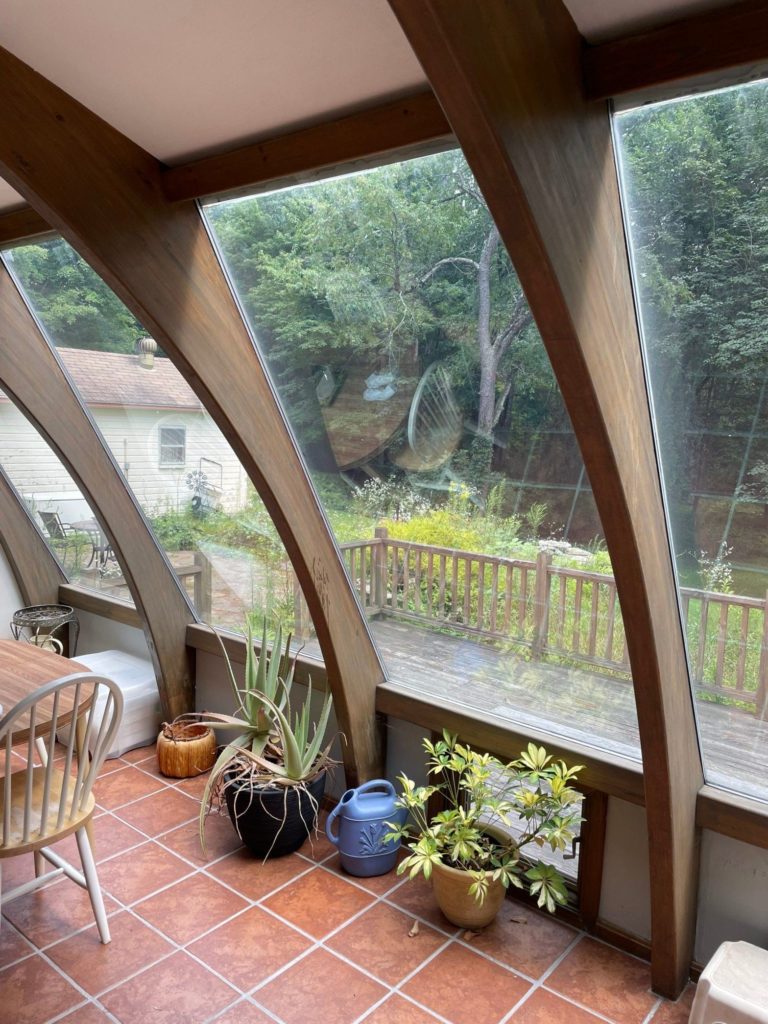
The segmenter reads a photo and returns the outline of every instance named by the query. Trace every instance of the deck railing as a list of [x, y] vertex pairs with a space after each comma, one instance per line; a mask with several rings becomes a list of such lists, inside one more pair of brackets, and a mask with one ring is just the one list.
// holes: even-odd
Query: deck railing
[[[532, 658], [553, 658], [573, 664], [594, 666], [619, 677], [629, 678], [629, 660], [614, 576], [554, 565], [551, 553], [542, 550], [535, 561], [512, 559], [392, 539], [385, 529], [377, 529], [373, 540], [341, 544], [342, 555], [361, 604], [367, 614], [393, 616], [459, 634], [503, 641], [530, 649]], [[684, 588], [682, 598], [694, 682], [699, 692], [714, 700], [726, 698], [747, 710], [763, 713], [768, 693], [768, 594], [764, 600]], [[296, 599], [296, 631], [308, 628], [309, 618], [302, 599]]]

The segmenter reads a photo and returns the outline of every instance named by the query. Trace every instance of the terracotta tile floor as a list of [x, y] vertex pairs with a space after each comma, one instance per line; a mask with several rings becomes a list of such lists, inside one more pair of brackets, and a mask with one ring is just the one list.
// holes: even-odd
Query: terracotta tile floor
[[[393, 876], [356, 882], [341, 874], [333, 848], [323, 839], [291, 856], [262, 865], [244, 854], [227, 819], [209, 821], [207, 858], [200, 852], [196, 820], [199, 785], [159, 779], [152, 747], [106, 763], [98, 793], [100, 812], [94, 823], [97, 861], [114, 940], [106, 948], [98, 942], [86, 893], [65, 878], [6, 905], [0, 937], [0, 1024], [97, 1024], [110, 1021], [125, 1024], [306, 1024], [507, 1024], [590, 1024], [686, 1024], [692, 988], [677, 1005], [664, 1002], [650, 992], [647, 964], [516, 903], [505, 903], [497, 922], [478, 936], [452, 928], [434, 907], [427, 886]], [[4, 862], [3, 883], [9, 888], [33, 876], [31, 856]]]

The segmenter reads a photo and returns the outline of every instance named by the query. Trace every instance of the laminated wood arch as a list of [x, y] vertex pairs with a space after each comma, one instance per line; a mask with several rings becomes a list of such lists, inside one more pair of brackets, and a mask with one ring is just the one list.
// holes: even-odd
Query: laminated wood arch
[[375, 686], [383, 677], [382, 668], [307, 474], [196, 207], [190, 203], [173, 205], [163, 195], [162, 164], [8, 52], [0, 50], [0, 76], [4, 97], [0, 110], [0, 172], [48, 224], [60, 231], [122, 299], [182, 372], [234, 449], [269, 510], [301, 582], [319, 639], [333, 693], [339, 726], [346, 736], [345, 761], [348, 785], [379, 772], [380, 757], [375, 709]]
[[195, 617], [167, 560], [148, 529], [142, 513], [116, 465], [110, 451], [72, 387], [55, 351], [47, 343], [4, 265], [0, 269], [0, 387], [7, 392], [53, 448], [80, 487], [103, 526], [121, 566], [141, 619], [155, 668], [164, 714], [171, 717], [194, 708], [194, 692], [185, 645], [186, 627]]
[[422, 63], [488, 203], [519, 276], [552, 363], [584, 457], [610, 551], [627, 632], [644, 764], [645, 794], [651, 849], [652, 972], [655, 990], [674, 998], [683, 986], [691, 960], [697, 887], [698, 843], [695, 825], [696, 794], [703, 782], [669, 544], [665, 523], [629, 275], [607, 109], [583, 101], [581, 78], [582, 41], [561, 0], [486, 0], [481, 4], [444, 3], [439, 0], [389, 0]]
[[0, 467], [0, 543], [14, 575], [25, 605], [58, 603], [59, 586], [67, 581], [64, 572], [51, 551], [23, 501], [2, 467]]

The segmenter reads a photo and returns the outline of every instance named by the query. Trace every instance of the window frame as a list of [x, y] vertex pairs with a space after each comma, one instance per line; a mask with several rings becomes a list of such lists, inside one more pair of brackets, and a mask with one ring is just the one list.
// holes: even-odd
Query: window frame
[[[158, 428], [158, 465], [160, 469], [185, 469], [187, 460], [187, 444], [186, 425], [163, 425]], [[172, 431], [181, 432], [181, 443], [174, 443], [164, 442], [163, 435], [165, 431]], [[169, 459], [163, 452], [169, 449], [180, 450], [182, 456], [178, 461]]]

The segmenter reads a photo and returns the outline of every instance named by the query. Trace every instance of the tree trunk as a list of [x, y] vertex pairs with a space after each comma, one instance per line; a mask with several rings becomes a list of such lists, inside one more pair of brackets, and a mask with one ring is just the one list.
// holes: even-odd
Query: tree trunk
[[492, 437], [495, 416], [496, 382], [498, 363], [495, 351], [491, 348], [484, 348], [480, 347], [480, 372], [478, 422], [478, 431], [482, 436]]

